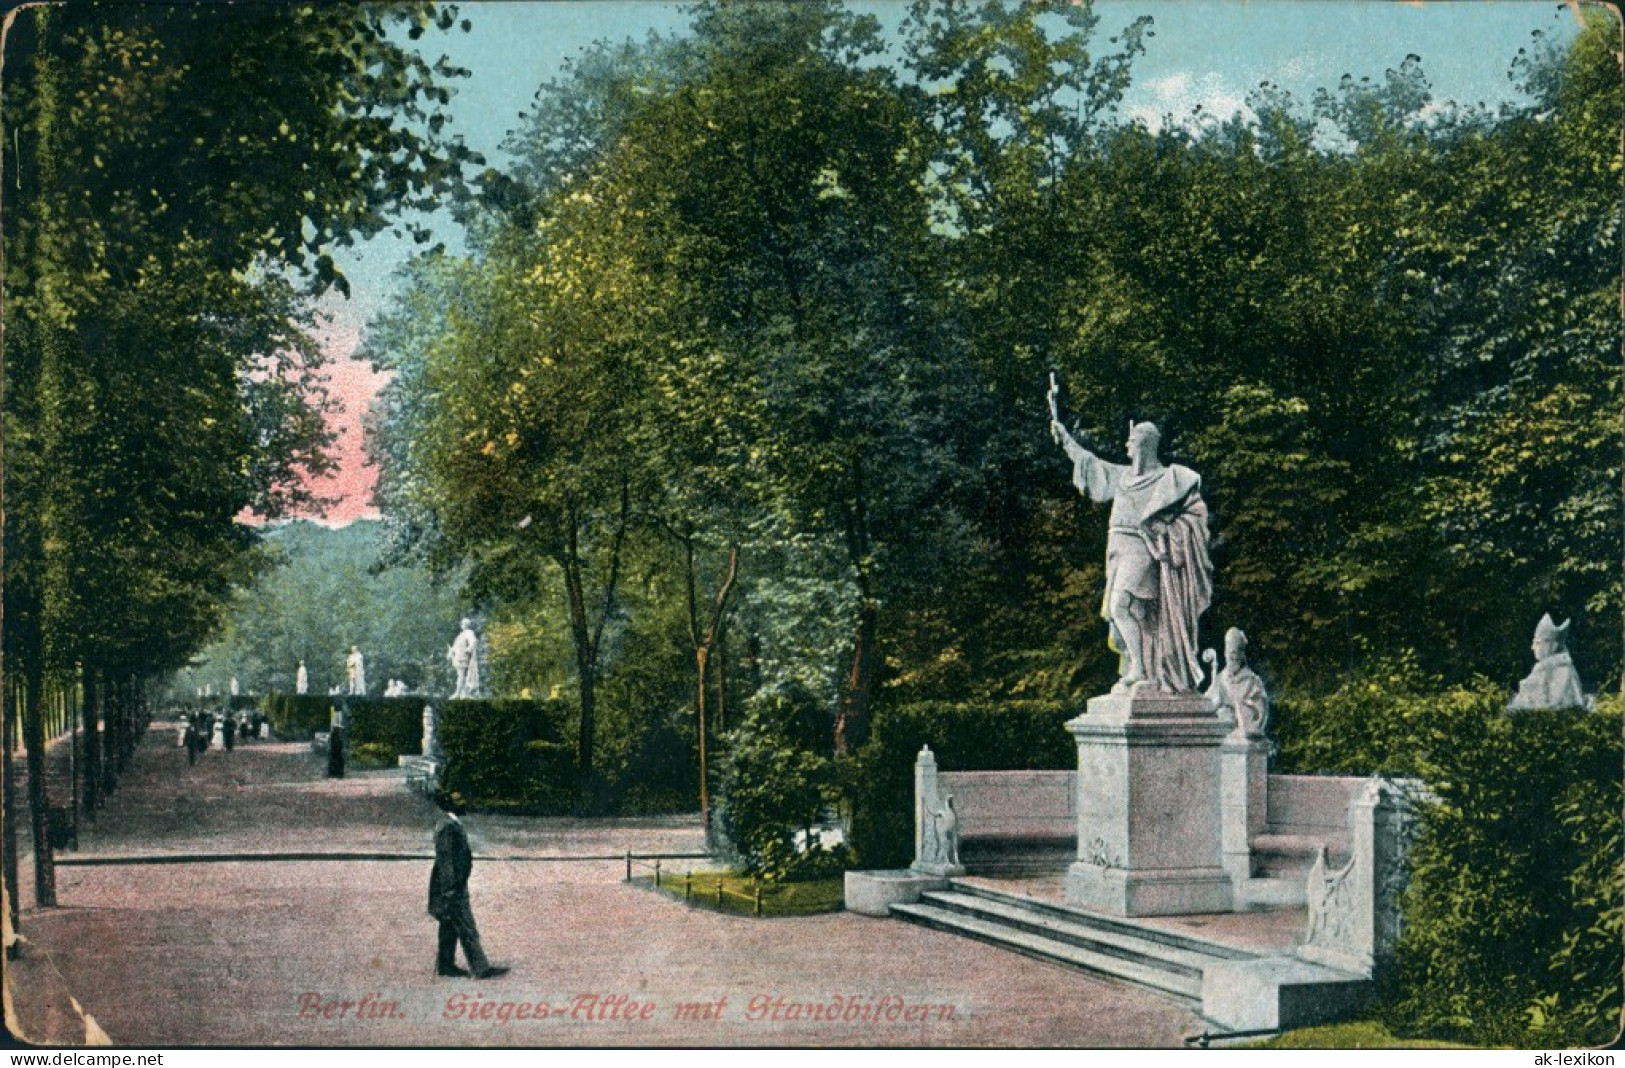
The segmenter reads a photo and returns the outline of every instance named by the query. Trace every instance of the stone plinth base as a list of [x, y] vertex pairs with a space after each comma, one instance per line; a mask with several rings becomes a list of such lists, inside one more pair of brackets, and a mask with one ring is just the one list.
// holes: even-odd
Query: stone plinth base
[[1068, 902], [1123, 917], [1230, 911], [1233, 905], [1233, 878], [1224, 865], [1220, 747], [1233, 726], [1199, 694], [1137, 693], [1093, 698], [1086, 713], [1066, 724], [1078, 744], [1078, 856], [1067, 875]]
[[1339, 1021], [1355, 1015], [1371, 998], [1375, 986], [1370, 978], [1287, 956], [1214, 964], [1204, 967], [1202, 985], [1202, 1015], [1216, 1025], [1234, 1031], [1291, 1029]]
[[1128, 871], [1106, 868], [1080, 861], [1069, 868], [1065, 883], [1066, 900], [1072, 904], [1124, 917], [1202, 914], [1233, 911], [1233, 880], [1221, 869], [1182, 869], [1162, 871]]
[[1223, 865], [1238, 885], [1253, 879], [1256, 875], [1251, 846], [1252, 839], [1265, 831], [1267, 814], [1267, 768], [1269, 745], [1264, 739], [1251, 740], [1233, 732], [1220, 746]]
[[944, 889], [948, 886], [948, 879], [909, 870], [874, 870], [870, 871], [847, 871], [844, 877], [844, 898], [846, 910], [864, 915], [886, 917], [892, 905], [917, 903], [925, 891]]

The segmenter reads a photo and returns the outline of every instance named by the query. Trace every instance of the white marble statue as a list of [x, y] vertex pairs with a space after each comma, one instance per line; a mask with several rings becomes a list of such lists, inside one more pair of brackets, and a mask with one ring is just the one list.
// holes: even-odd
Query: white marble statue
[[1109, 644], [1121, 657], [1115, 693], [1152, 690], [1170, 693], [1196, 693], [1202, 677], [1197, 644], [1198, 621], [1212, 598], [1212, 567], [1208, 551], [1207, 511], [1200, 492], [1201, 477], [1187, 467], [1163, 465], [1158, 455], [1160, 432], [1152, 423], [1131, 423], [1127, 441], [1128, 465], [1105, 462], [1078, 442], [1061, 423], [1057, 405], [1058, 387], [1052, 374], [1049, 396], [1051, 434], [1074, 463], [1073, 480], [1078, 489], [1095, 502], [1112, 502], [1108, 532], [1106, 584], [1102, 615], [1109, 623]]
[[304, 661], [300, 659], [296, 672], [295, 682], [296, 694], [303, 695], [308, 692], [308, 675]]
[[239, 684], [237, 676], [232, 676], [229, 683], [230, 691], [230, 695], [234, 697], [239, 695]]
[[1520, 682], [1518, 689], [1508, 706], [1509, 711], [1567, 708], [1589, 708], [1594, 700], [1585, 694], [1571, 655], [1567, 649], [1567, 638], [1571, 620], [1558, 627], [1547, 613], [1538, 624], [1531, 648], [1537, 662], [1528, 676]]
[[365, 675], [364, 657], [356, 645], [352, 645], [346, 660], [346, 673], [348, 689], [348, 694], [354, 696], [365, 696], [367, 689]]
[[[1269, 699], [1261, 678], [1247, 663], [1246, 654], [1248, 643], [1245, 634], [1237, 628], [1230, 628], [1225, 635], [1225, 664], [1222, 671], [1214, 671], [1206, 694], [1216, 711], [1234, 719], [1237, 733], [1251, 740], [1265, 737], [1269, 707]], [[1203, 655], [1212, 671], [1215, 659], [1212, 649]]]
[[453, 698], [476, 698], [480, 696], [480, 684], [478, 658], [478, 639], [473, 629], [472, 619], [464, 618], [461, 622], [461, 630], [454, 642], [448, 649], [448, 658], [455, 669], [457, 680]]

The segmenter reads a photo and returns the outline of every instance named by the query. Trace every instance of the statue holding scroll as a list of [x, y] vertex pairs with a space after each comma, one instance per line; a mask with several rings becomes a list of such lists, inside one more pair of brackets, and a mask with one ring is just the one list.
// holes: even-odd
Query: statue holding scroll
[[1128, 464], [1107, 463], [1077, 441], [1061, 423], [1057, 403], [1059, 388], [1052, 374], [1049, 398], [1051, 434], [1073, 463], [1073, 480], [1079, 491], [1098, 503], [1111, 502], [1103, 615], [1109, 624], [1109, 645], [1120, 654], [1120, 676], [1113, 693], [1153, 690], [1168, 693], [1196, 693], [1202, 677], [1197, 641], [1198, 620], [1212, 599], [1212, 567], [1208, 550], [1207, 510], [1201, 496], [1201, 477], [1186, 467], [1163, 464], [1159, 458], [1160, 432], [1152, 423], [1130, 423], [1127, 444]]

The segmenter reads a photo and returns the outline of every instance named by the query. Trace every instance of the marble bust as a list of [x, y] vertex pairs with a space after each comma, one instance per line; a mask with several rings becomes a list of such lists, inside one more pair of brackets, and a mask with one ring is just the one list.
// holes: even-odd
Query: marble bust
[[[1225, 635], [1225, 662], [1223, 670], [1215, 672], [1206, 695], [1212, 703], [1216, 712], [1234, 718], [1236, 733], [1250, 740], [1265, 738], [1269, 708], [1269, 699], [1261, 677], [1247, 663], [1248, 642], [1244, 632], [1232, 626]], [[1210, 649], [1205, 657], [1211, 667], [1213, 663], [1213, 654]]]
[[1507, 707], [1509, 711], [1567, 708], [1590, 708], [1593, 700], [1585, 694], [1567, 644], [1570, 620], [1558, 627], [1547, 613], [1537, 626], [1531, 649], [1537, 661], [1529, 675], [1520, 682], [1516, 693]]

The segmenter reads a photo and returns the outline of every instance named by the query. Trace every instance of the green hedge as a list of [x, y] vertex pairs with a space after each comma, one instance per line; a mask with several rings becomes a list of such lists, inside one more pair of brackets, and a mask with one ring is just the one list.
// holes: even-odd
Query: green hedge
[[1453, 689], [1419, 671], [1413, 657], [1403, 657], [1378, 666], [1329, 695], [1279, 700], [1274, 723], [1281, 771], [1405, 774], [1422, 778], [1438, 801], [1422, 807], [1419, 837], [1410, 855], [1402, 934], [1377, 1014], [1395, 1033], [1524, 1048], [1596, 1045], [1613, 1038], [1622, 996], [1621, 906], [1625, 888], [1621, 873], [1621, 719], [1618, 698], [1604, 699], [1596, 711], [1558, 710], [1506, 714], [1511, 689], [1486, 680]]
[[913, 768], [922, 745], [930, 745], [942, 770], [1058, 770], [1076, 768], [1076, 743], [1063, 725], [1082, 710], [1061, 702], [1014, 701], [991, 704], [923, 702], [876, 709], [868, 742], [844, 766], [844, 790], [850, 805], [851, 844], [861, 868], [904, 867], [913, 860]]
[[274, 692], [261, 699], [260, 708], [270, 721], [277, 737], [282, 740], [308, 740], [314, 732], [329, 730], [335, 698], [324, 695], [294, 695]]
[[1423, 808], [1421, 830], [1410, 856], [1411, 882], [1404, 899], [1404, 922], [1389, 990], [1381, 1016], [1398, 1033], [1421, 1034], [1483, 1045], [1548, 1048], [1602, 1045], [1614, 1038], [1622, 996], [1622, 900], [1625, 896], [1621, 867], [1621, 716], [1617, 698], [1604, 702], [1596, 712], [1560, 710], [1503, 714], [1506, 692], [1481, 692], [1476, 709], [1461, 691], [1439, 705], [1438, 714], [1418, 724], [1412, 742], [1422, 775], [1439, 801]]
[[398, 765], [399, 752], [388, 743], [374, 741], [353, 746], [350, 750], [350, 761], [354, 767], [394, 767]]
[[570, 812], [578, 792], [577, 771], [573, 747], [564, 741], [571, 707], [564, 701], [454, 700], [440, 709], [439, 736], [447, 761], [441, 777], [441, 790], [472, 806], [549, 813]]
[[350, 745], [354, 746], [369, 743], [385, 743], [399, 754], [421, 754], [423, 708], [430, 702], [424, 696], [404, 696], [399, 697], [357, 697], [341, 698], [347, 705], [349, 712]]

